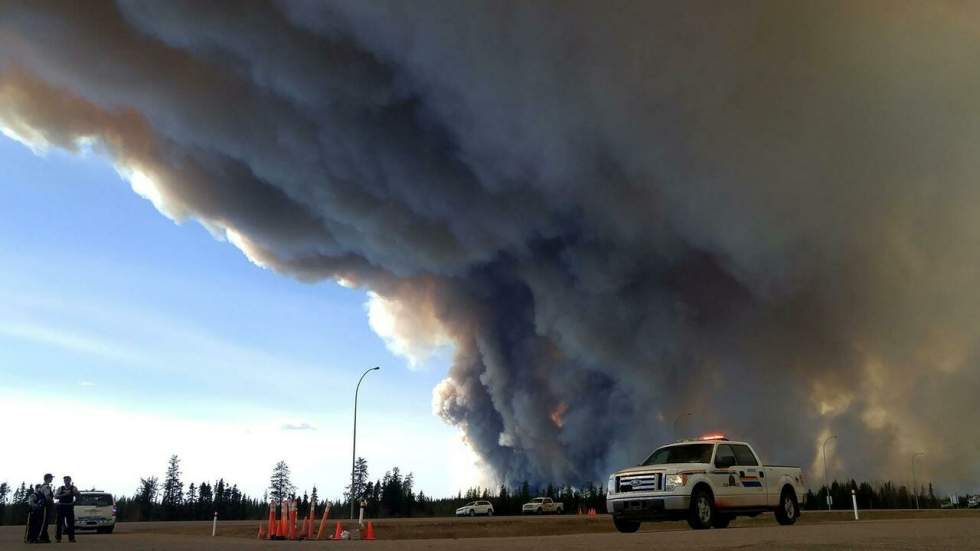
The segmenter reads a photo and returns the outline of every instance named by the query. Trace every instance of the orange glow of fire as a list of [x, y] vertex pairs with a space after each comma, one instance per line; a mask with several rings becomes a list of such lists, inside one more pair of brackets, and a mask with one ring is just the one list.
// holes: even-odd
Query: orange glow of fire
[[555, 410], [550, 413], [550, 418], [556, 427], [562, 428], [564, 424], [563, 416], [567, 412], [568, 408], [568, 404], [561, 402]]

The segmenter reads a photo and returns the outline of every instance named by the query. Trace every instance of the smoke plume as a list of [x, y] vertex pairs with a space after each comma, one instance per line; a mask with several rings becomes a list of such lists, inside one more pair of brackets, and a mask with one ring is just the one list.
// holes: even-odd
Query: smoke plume
[[754, 442], [768, 460], [813, 465], [823, 437], [838, 434], [829, 461], [840, 476], [908, 479], [912, 452], [927, 451], [925, 478], [961, 487], [980, 476], [980, 323], [980, 70], [980, 10], [971, 2], [817, 2], [331, 2], [4, 2], [0, 6], [0, 127], [36, 149], [92, 147], [110, 156], [139, 192], [175, 221], [197, 220], [262, 266], [309, 282], [331, 278], [371, 290], [390, 315], [388, 343], [407, 351], [450, 339], [456, 352], [451, 370], [434, 392], [434, 411], [459, 428], [501, 481], [598, 481], [679, 433], [718, 429]]

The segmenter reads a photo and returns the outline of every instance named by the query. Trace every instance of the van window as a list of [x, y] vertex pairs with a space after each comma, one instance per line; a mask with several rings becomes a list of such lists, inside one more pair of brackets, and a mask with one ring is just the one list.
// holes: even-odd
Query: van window
[[76, 504], [82, 506], [89, 506], [104, 507], [113, 505], [113, 500], [111, 494], [81, 494]]
[[749, 447], [745, 445], [734, 444], [730, 446], [733, 448], [736, 459], [737, 465], [742, 466], [758, 466], [758, 462], [756, 458]]

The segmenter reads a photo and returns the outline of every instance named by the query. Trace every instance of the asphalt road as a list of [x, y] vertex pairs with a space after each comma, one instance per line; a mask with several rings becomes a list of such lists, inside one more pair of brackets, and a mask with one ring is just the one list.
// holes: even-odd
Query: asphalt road
[[[776, 525], [749, 526], [701, 531], [679, 530], [649, 532], [633, 534], [601, 533], [551, 536], [493, 537], [467, 539], [379, 540], [372, 542], [351, 541], [335, 542], [272, 542], [239, 538], [153, 533], [122, 530], [112, 535], [81, 534], [71, 549], [144, 550], [178, 549], [183, 550], [220, 550], [294, 547], [329, 547], [339, 549], [351, 549], [368, 546], [378, 551], [406, 550], [411, 551], [486, 551], [502, 549], [509, 551], [540, 551], [544, 549], [579, 551], [599, 549], [622, 550], [697, 550], [756, 549], [821, 550], [836, 549], [915, 550], [939, 550], [980, 549], [980, 518], [924, 518], [912, 519], [841, 522], [783, 527]], [[29, 549], [34, 548], [21, 543], [22, 527], [0, 527], [0, 549]]]

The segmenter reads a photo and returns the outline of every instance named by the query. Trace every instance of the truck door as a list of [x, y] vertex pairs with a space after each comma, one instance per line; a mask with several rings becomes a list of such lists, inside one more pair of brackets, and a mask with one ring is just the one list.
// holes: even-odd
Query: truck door
[[738, 481], [737, 466], [737, 459], [730, 445], [726, 444], [719, 444], [716, 448], [714, 461], [712, 467], [707, 471], [715, 497], [716, 508], [737, 508], [742, 506], [738, 503], [740, 485]]
[[765, 473], [753, 452], [746, 444], [732, 444], [731, 446], [736, 457], [736, 469], [740, 485], [738, 502], [741, 507], [766, 507], [766, 488]]

